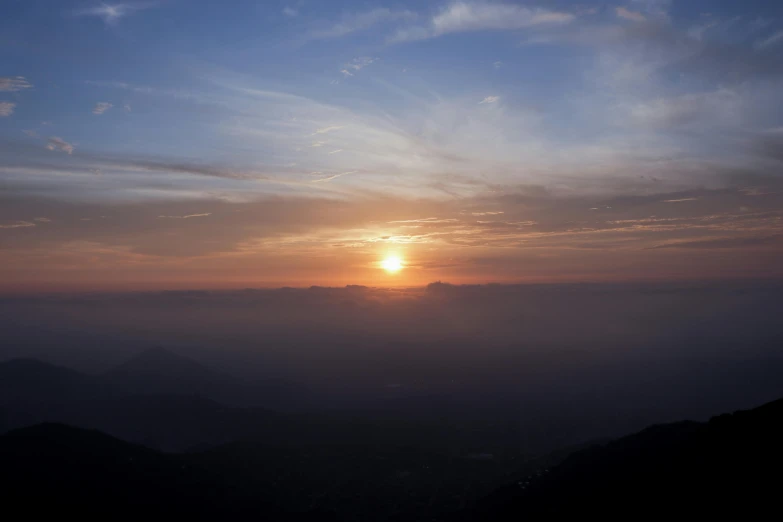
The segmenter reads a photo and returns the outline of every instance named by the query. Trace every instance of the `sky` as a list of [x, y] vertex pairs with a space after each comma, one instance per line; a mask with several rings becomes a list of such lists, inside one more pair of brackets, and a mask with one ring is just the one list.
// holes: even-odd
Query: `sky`
[[[757, 0], [483, 1], [391, 2], [339, 1], [234, 1], [170, 0], [117, 3], [79, 1], [7, 0], [0, 18], [0, 292], [82, 291], [328, 285], [417, 286], [440, 280], [455, 283], [691, 280], [782, 277], [783, 266], [783, 3]], [[388, 257], [400, 258], [403, 268], [395, 273], [382, 269]]]

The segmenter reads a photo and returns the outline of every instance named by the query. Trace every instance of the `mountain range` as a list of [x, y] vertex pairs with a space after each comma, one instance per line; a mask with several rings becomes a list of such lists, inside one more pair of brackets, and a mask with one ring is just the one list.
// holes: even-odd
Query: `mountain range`
[[445, 396], [429, 395], [388, 397], [362, 408], [328, 408], [305, 388], [286, 382], [245, 383], [165, 349], [153, 349], [141, 353], [127, 362], [100, 374], [87, 374], [34, 359], [18, 359], [0, 363], [0, 432], [44, 422], [56, 422], [96, 430], [155, 449], [177, 452], [213, 447], [241, 439], [252, 438], [274, 445], [333, 443], [380, 443], [410, 446], [462, 455], [473, 453], [531, 454], [561, 446], [551, 434], [567, 431], [567, 426], [551, 413], [534, 426], [523, 426], [518, 410], [481, 408]]
[[141, 442], [155, 448], [177, 451], [195, 446], [220, 444], [254, 433], [281, 415], [260, 405], [274, 405], [279, 411], [307, 401], [305, 390], [289, 383], [271, 383], [247, 384], [164, 349], [156, 348], [141, 353], [132, 359], [102, 374], [92, 375], [33, 359], [17, 359], [0, 363], [0, 431], [42, 422], [63, 422], [82, 427], [99, 429], [127, 440]]
[[0, 437], [0, 481], [7, 513], [22, 509], [30, 518], [75, 513], [83, 519], [182, 518], [193, 520], [245, 520], [257, 518], [280, 520], [436, 520], [453, 521], [556, 520], [578, 517], [598, 517], [604, 520], [728, 516], [737, 519], [763, 519], [776, 511], [781, 483], [778, 473], [783, 460], [783, 399], [752, 410], [721, 415], [703, 423], [687, 421], [649, 427], [641, 432], [558, 456], [518, 463], [503, 485], [468, 507], [459, 503], [480, 474], [476, 469], [493, 463], [482, 459], [455, 460], [447, 455], [417, 452], [409, 448], [368, 444], [325, 444], [282, 448], [250, 440], [185, 454], [165, 454], [97, 432], [56, 424], [43, 424], [12, 431]]

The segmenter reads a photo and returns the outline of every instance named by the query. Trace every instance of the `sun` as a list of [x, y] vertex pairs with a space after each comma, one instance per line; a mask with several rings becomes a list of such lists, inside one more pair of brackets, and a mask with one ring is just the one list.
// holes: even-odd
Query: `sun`
[[390, 273], [395, 273], [399, 271], [403, 268], [403, 264], [402, 260], [398, 257], [394, 256], [389, 256], [381, 261], [381, 267], [385, 270]]

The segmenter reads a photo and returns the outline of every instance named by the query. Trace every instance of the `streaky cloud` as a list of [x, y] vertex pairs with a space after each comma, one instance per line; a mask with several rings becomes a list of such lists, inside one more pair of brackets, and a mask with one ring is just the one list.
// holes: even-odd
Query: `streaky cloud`
[[0, 92], [17, 92], [34, 87], [29, 82], [24, 76], [16, 76], [14, 77], [0, 77]]
[[171, 219], [187, 219], [203, 217], [211, 216], [213, 214], [211, 213], [202, 213], [198, 214], [191, 214], [180, 216], [163, 215], [159, 215], [158, 218]]
[[73, 13], [77, 16], [83, 17], [90, 16], [99, 17], [108, 25], [115, 25], [123, 18], [135, 12], [148, 9], [153, 8], [158, 6], [157, 2], [139, 2], [135, 3], [119, 3], [115, 4], [109, 3], [103, 3], [98, 6], [78, 9]]
[[35, 223], [26, 221], [17, 221], [12, 223], [0, 223], [0, 229], [9, 229], [24, 228], [35, 227], [36, 225]]
[[456, 1], [448, 5], [430, 19], [428, 25], [405, 27], [400, 29], [388, 40], [392, 43], [397, 43], [435, 38], [453, 33], [496, 30], [500, 31], [522, 29], [540, 26], [568, 24], [576, 19], [575, 15], [571, 13], [550, 10], [545, 8], [529, 7], [502, 3]]
[[93, 114], [97, 115], [101, 115], [105, 113], [105, 112], [114, 106], [112, 104], [108, 102], [98, 102], [95, 106], [92, 111]]
[[16, 107], [16, 103], [2, 101], [0, 104], [0, 117], [7, 117], [12, 115]]
[[46, 148], [51, 151], [57, 151], [64, 152], [70, 155], [74, 152], [75, 148], [74, 145], [66, 141], [59, 137], [55, 136], [48, 138]]
[[417, 15], [413, 12], [408, 10], [392, 10], [388, 8], [376, 8], [367, 11], [343, 14], [341, 18], [329, 28], [313, 30], [308, 36], [309, 39], [317, 40], [343, 37], [352, 33], [367, 30], [381, 23], [403, 20], [415, 19]]

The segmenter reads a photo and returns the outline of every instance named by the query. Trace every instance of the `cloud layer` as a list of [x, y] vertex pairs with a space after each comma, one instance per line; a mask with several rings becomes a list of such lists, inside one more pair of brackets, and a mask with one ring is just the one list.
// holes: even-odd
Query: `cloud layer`
[[97, 115], [101, 115], [105, 113], [105, 112], [114, 106], [110, 103], [106, 102], [98, 102], [95, 106], [92, 111], [93, 114]]
[[46, 148], [51, 151], [59, 151], [64, 152], [68, 154], [72, 154], [75, 148], [72, 144], [67, 142], [59, 137], [50, 137], [47, 141]]
[[79, 9], [75, 11], [76, 16], [84, 16], [88, 17], [92, 16], [101, 18], [107, 25], [115, 25], [123, 18], [135, 12], [151, 8], [157, 5], [151, 2], [138, 2], [136, 3], [117, 3], [115, 4], [103, 3], [98, 6]]
[[[241, 4], [234, 9], [194, 9], [165, 14], [158, 3], [95, 4], [56, 11], [59, 32], [31, 31], [0, 84], [0, 193], [3, 248], [0, 255], [8, 281], [33, 281], [41, 272], [62, 283], [105, 285], [175, 280], [182, 284], [307, 283], [419, 284], [443, 277], [457, 282], [771, 276], [779, 274], [783, 69], [779, 20], [766, 7], [733, 6], [708, 14], [663, 0], [631, 0], [607, 6], [573, 1], [531, 3], [458, 0], [426, 5]], [[385, 255], [404, 256], [406, 268], [392, 280], [377, 265]], [[39, 27], [41, 19], [16, 12], [18, 27]]]
[[12, 115], [17, 104], [10, 102], [0, 102], [0, 117], [6, 117]]
[[0, 77], [0, 92], [15, 92], [20, 91], [31, 88], [32, 86], [25, 77], [21, 76], [17, 76], [15, 77]]
[[443, 9], [432, 17], [427, 25], [407, 27], [400, 30], [391, 38], [390, 42], [399, 42], [412, 41], [433, 38], [453, 33], [480, 31], [525, 29], [530, 27], [568, 24], [576, 18], [572, 13], [554, 11], [543, 8], [536, 8], [500, 3], [468, 2], [454, 2]]

